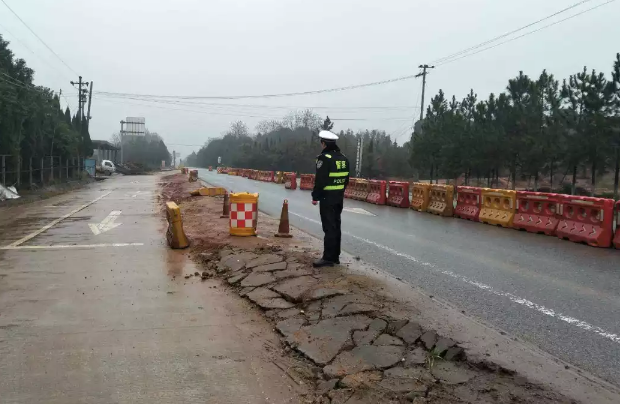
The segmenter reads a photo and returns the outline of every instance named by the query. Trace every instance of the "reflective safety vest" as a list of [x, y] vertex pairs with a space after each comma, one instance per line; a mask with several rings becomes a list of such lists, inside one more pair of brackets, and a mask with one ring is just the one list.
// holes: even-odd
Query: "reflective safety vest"
[[329, 163], [329, 177], [328, 184], [322, 190], [329, 191], [339, 191], [344, 190], [347, 178], [349, 174], [348, 160], [343, 156], [333, 156], [330, 154], [323, 154], [328, 159]]

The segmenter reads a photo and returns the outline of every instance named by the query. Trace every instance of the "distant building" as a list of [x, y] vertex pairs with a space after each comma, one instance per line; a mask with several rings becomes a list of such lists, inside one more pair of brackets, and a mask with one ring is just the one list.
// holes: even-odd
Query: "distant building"
[[119, 164], [120, 160], [120, 148], [115, 146], [111, 143], [107, 141], [103, 140], [92, 140], [93, 150], [93, 154], [92, 158], [96, 160], [98, 166], [102, 160], [109, 160]]

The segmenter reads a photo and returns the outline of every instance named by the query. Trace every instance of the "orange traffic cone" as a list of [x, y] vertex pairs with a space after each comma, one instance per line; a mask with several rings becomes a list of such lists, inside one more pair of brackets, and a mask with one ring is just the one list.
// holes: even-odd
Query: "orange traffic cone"
[[228, 213], [230, 212], [229, 195], [227, 191], [224, 195], [223, 210], [223, 214], [222, 212], [221, 218], [229, 218], [230, 214]]
[[274, 236], [284, 238], [292, 238], [292, 235], [290, 233], [289, 219], [288, 208], [288, 200], [284, 200], [281, 215], [278, 233]]

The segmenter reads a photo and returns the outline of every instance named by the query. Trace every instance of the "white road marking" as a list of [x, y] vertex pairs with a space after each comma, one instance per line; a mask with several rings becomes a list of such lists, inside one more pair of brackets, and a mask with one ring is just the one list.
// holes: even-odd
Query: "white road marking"
[[94, 235], [98, 235], [113, 229], [121, 225], [121, 223], [115, 223], [115, 220], [121, 215], [122, 211], [112, 211], [101, 223], [97, 224], [89, 224], [89, 226]]
[[44, 232], [63, 220], [82, 210], [91, 205], [95, 203], [101, 199], [109, 195], [111, 191], [79, 207], [66, 214], [59, 218], [54, 220], [47, 225], [36, 231], [10, 244], [8, 247], [16, 247]]
[[118, 247], [141, 246], [145, 245], [142, 243], [110, 243], [108, 244], [99, 244], [77, 245], [51, 245], [47, 246], [43, 245], [39, 246], [14, 246], [0, 247], [0, 250], [27, 250], [32, 249], [36, 250], [47, 249], [66, 249], [89, 248], [97, 248]]
[[[422, 261], [408, 254], [402, 253], [394, 249], [346, 232], [342, 232], [348, 236], [384, 250], [392, 254], [411, 261], [440, 273], [451, 277], [467, 284], [473, 286], [497, 296], [507, 298], [513, 302], [534, 310], [551, 317], [555, 318], [584, 330], [592, 332], [615, 343], [620, 343], [620, 335], [609, 332], [604, 329], [581, 320], [565, 315], [554, 310], [513, 294], [494, 289], [492, 286], [473, 280], [450, 271], [437, 268], [434, 264]], [[290, 214], [320, 225], [322, 222], [289, 211]]]
[[344, 211], [353, 213], [365, 215], [370, 216], [377, 216], [372, 213], [364, 209], [360, 208], [354, 208], [344, 207], [343, 209]]

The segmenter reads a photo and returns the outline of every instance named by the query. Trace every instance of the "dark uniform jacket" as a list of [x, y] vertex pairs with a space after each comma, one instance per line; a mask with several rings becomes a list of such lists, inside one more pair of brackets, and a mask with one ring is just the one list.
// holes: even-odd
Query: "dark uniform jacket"
[[343, 202], [344, 195], [344, 191], [349, 182], [349, 170], [350, 168], [348, 158], [338, 150], [325, 150], [316, 158], [316, 175], [314, 188], [312, 192], [312, 200], [319, 201], [324, 204], [337, 204]]

